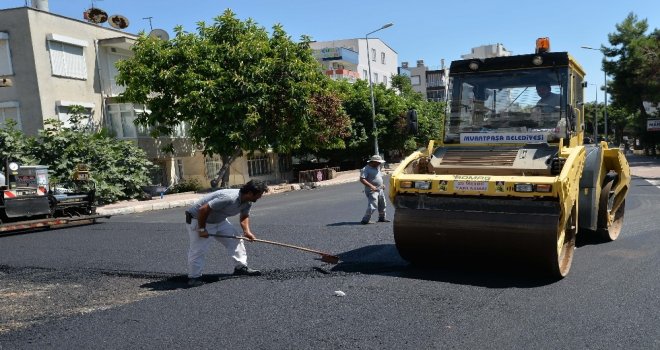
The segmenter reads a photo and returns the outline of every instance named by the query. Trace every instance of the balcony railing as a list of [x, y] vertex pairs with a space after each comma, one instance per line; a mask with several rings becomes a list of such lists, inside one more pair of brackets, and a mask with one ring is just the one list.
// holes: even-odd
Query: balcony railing
[[351, 82], [355, 82], [356, 80], [360, 79], [360, 77], [359, 73], [354, 71], [343, 69], [337, 69], [335, 70], [327, 70], [326, 69], [325, 74], [335, 80], [343, 79], [347, 79]]

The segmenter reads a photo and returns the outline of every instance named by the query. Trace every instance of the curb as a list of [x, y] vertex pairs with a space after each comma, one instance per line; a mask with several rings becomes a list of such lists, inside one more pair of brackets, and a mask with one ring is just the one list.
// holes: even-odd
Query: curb
[[[139, 202], [135, 205], [115, 208], [111, 208], [97, 207], [96, 213], [100, 215], [123, 215], [139, 213], [157, 210], [169, 209], [173, 208], [191, 206], [202, 194], [198, 194], [195, 198], [167, 201], [160, 201], [160, 199], [153, 199], [154, 203], [143, 202]], [[269, 186], [269, 191], [267, 195], [271, 195], [281, 193], [302, 190], [307, 190], [319, 187], [324, 187], [352, 182], [357, 182], [357, 179], [345, 179], [345, 180], [313, 182], [308, 183], [290, 184]]]
[[133, 206], [118, 208], [108, 208], [98, 207], [95, 212], [100, 215], [122, 215], [146, 212], [150, 211], [167, 209], [192, 205], [197, 199], [187, 199], [185, 200], [178, 200], [170, 202], [163, 202], [143, 204]]

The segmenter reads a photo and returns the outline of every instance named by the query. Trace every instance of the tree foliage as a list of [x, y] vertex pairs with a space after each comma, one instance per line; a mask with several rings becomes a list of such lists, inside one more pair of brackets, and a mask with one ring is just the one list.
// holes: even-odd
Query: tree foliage
[[[227, 10], [210, 25], [200, 22], [196, 33], [187, 33], [180, 27], [175, 28], [176, 36], [172, 40], [164, 41], [141, 35], [133, 47], [134, 56], [119, 63], [117, 82], [127, 87], [122, 96], [124, 100], [147, 105], [152, 113], [138, 116], [138, 123], [157, 127], [158, 132], [167, 134], [183, 120], [190, 124], [190, 137], [194, 143], [203, 146], [205, 154], [219, 154], [223, 160], [222, 174], [242, 151], [250, 152], [271, 147], [279, 153], [288, 153], [304, 146], [314, 149], [342, 147], [342, 137], [348, 132], [349, 122], [342, 110], [330, 108], [335, 104], [327, 91], [328, 78], [322, 74], [309, 46], [310, 38], [304, 36], [295, 44], [279, 24], [274, 26], [271, 35], [252, 20], [240, 21], [231, 10]], [[327, 121], [318, 120], [322, 114]]]
[[[634, 124], [635, 113], [632, 113], [624, 108], [613, 105], [608, 105], [607, 109], [608, 121], [608, 129], [614, 131], [613, 135], [616, 143], [621, 143], [624, 133], [624, 131], [629, 125]], [[598, 130], [598, 134], [601, 135], [604, 133], [604, 103], [597, 103], [591, 102], [589, 103], [585, 103], [585, 134], [591, 137], [594, 132], [594, 117], [596, 118]]]
[[[0, 128], [0, 160], [3, 161], [8, 159], [26, 164], [34, 163], [35, 159], [26, 151], [29, 147], [30, 141], [21, 131], [16, 129], [16, 122], [10, 119], [6, 121], [2, 128]], [[6, 164], [0, 161], [0, 169]]]
[[[641, 119], [634, 122], [645, 126], [648, 116], [643, 105], [643, 101], [660, 102], [660, 30], [654, 29], [650, 34], [646, 34], [649, 28], [646, 19], [640, 20], [631, 12], [622, 22], [616, 25], [616, 32], [608, 35], [610, 47], [603, 46], [602, 50], [607, 59], [603, 61], [604, 70], [612, 77], [612, 81], [608, 84], [608, 91], [612, 96], [612, 104], [616, 107], [624, 108], [630, 114], [638, 115]], [[651, 140], [652, 135], [643, 131], [641, 135], [644, 143], [654, 143], [659, 140]]]
[[[441, 134], [444, 111], [443, 103], [426, 101], [422, 95], [412, 90], [409, 78], [395, 75], [392, 79], [392, 88], [387, 88], [382, 84], [373, 85], [376, 111], [375, 118], [380, 152], [396, 158], [402, 157], [421, 146], [426, 145], [430, 139], [438, 139]], [[332, 86], [351, 122], [350, 134], [342, 139], [347, 148], [327, 151], [312, 152], [321, 157], [329, 159], [332, 164], [342, 161], [351, 161], [359, 165], [374, 152], [374, 139], [373, 120], [370, 91], [367, 80], [359, 80], [354, 83], [343, 81], [333, 82]], [[419, 127], [419, 132], [416, 136], [409, 133], [406, 112], [414, 108], [417, 112]], [[301, 152], [310, 151], [304, 147]]]

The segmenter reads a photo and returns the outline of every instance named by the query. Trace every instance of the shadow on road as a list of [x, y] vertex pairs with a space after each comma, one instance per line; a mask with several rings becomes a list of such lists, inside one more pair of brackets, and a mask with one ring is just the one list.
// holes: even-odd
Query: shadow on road
[[355, 226], [362, 225], [360, 221], [357, 221], [353, 222], [342, 222], [332, 223], [325, 226], [327, 226], [331, 227], [340, 226]]
[[330, 270], [334, 272], [358, 273], [389, 276], [466, 285], [480, 286], [490, 288], [532, 288], [544, 286], [557, 282], [557, 279], [543, 276], [539, 269], [525, 261], [517, 261], [500, 258], [477, 258], [473, 256], [453, 259], [432, 264], [417, 265], [408, 263], [400, 257], [394, 245], [390, 244], [367, 246], [339, 254], [340, 263]]
[[[139, 287], [154, 291], [171, 291], [181, 289], [186, 289], [191, 288], [188, 284], [188, 279], [187, 275], [177, 275], [160, 280], [149, 282], [142, 285]], [[201, 276], [201, 280], [206, 284], [212, 283], [235, 278], [241, 278], [230, 274], [209, 274]]]

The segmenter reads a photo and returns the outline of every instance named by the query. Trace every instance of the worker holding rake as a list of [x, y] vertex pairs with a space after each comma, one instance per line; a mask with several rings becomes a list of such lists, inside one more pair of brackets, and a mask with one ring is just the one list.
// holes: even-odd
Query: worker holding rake
[[249, 268], [247, 264], [247, 255], [243, 240], [217, 236], [215, 235], [232, 236], [238, 236], [238, 231], [226, 218], [240, 214], [240, 224], [245, 238], [249, 240], [257, 239], [251, 231], [249, 223], [249, 215], [252, 204], [258, 200], [269, 189], [264, 182], [259, 180], [252, 180], [238, 189], [223, 189], [207, 194], [192, 205], [186, 212], [186, 224], [189, 236], [188, 267], [188, 286], [198, 286], [204, 283], [200, 279], [204, 265], [205, 255], [211, 245], [211, 239], [215, 239], [224, 245], [233, 260], [235, 266], [234, 275], [241, 275], [256, 276], [262, 273], [258, 270]]

